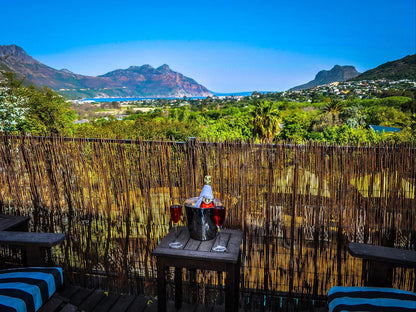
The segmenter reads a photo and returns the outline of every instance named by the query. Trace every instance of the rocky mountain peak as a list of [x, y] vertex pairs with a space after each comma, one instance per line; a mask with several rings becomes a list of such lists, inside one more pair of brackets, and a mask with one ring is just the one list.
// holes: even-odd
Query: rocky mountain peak
[[65, 68], [64, 68], [59, 71], [64, 72], [69, 74], [73, 74], [73, 72]]
[[126, 69], [117, 69], [120, 70], [137, 71], [148, 70], [154, 70], [154, 68], [150, 65], [146, 64], [141, 66], [135, 66], [137, 65], [130, 66]]
[[171, 71], [170, 67], [166, 64], [164, 64], [157, 68], [158, 71], [166, 72]]
[[[315, 77], [315, 80], [319, 82], [322, 80], [323, 84], [330, 83], [336, 81], [344, 81], [355, 77], [359, 75], [360, 73], [356, 70], [354, 66], [345, 66], [335, 65], [331, 70], [327, 71], [328, 70], [323, 70], [319, 72], [318, 73]], [[333, 81], [328, 81], [331, 80]]]
[[340, 82], [348, 80], [358, 76], [360, 73], [356, 70], [354, 66], [344, 66], [336, 65], [330, 70], [323, 70], [317, 73], [314, 80], [308, 82], [308, 83], [294, 87], [289, 91], [295, 91], [304, 89], [308, 89], [313, 87], [330, 83], [337, 81]]
[[13, 62], [17, 62], [27, 64], [33, 64], [40, 63], [34, 59], [27, 54], [22, 48], [14, 44], [11, 45], [0, 45], [0, 60], [7, 64], [12, 64]]

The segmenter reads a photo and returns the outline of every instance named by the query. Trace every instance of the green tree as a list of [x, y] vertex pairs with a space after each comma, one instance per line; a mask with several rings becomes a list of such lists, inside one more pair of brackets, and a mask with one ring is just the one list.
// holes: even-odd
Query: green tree
[[325, 112], [327, 113], [320, 114], [314, 122], [312, 126], [312, 130], [315, 131], [320, 132], [325, 130], [326, 128], [331, 127], [340, 126], [341, 124], [340, 117], [339, 119], [339, 114], [335, 112]]
[[361, 109], [360, 108], [356, 106], [351, 106], [353, 107], [348, 107], [343, 110], [339, 115], [340, 119], [348, 126], [356, 129], [364, 125], [365, 125], [365, 119]]
[[307, 139], [310, 127], [313, 120], [314, 115], [310, 113], [307, 113], [303, 111], [298, 111], [286, 116], [282, 120], [283, 126], [282, 130], [279, 134], [279, 138], [285, 140], [289, 140], [297, 142], [301, 142]]
[[258, 136], [259, 140], [271, 140], [279, 133], [280, 129], [279, 118], [280, 120], [280, 110], [276, 107], [274, 102], [264, 101], [258, 101], [254, 103], [254, 107], [251, 113], [252, 117], [253, 132], [254, 136]]
[[5, 79], [0, 86], [0, 127], [2, 131], [25, 132], [30, 132], [43, 135], [50, 134], [61, 134], [66, 135], [71, 133], [73, 122], [77, 115], [68, 102], [48, 87], [44, 87], [39, 89], [32, 85], [24, 86], [22, 82], [15, 79], [12, 74], [6, 74]]
[[332, 99], [324, 105], [322, 109], [323, 112], [326, 113], [341, 113], [345, 107], [345, 103], [339, 100], [333, 99]]
[[244, 140], [252, 137], [252, 132], [250, 120], [247, 116], [240, 116], [237, 118], [229, 118], [232, 116], [227, 116], [227, 118], [222, 118], [215, 121], [207, 127], [203, 127], [200, 134], [202, 139], [207, 140], [238, 140]]
[[329, 127], [341, 126], [342, 123], [339, 117], [340, 113], [344, 110], [346, 104], [339, 100], [330, 99], [322, 108], [322, 113], [315, 121], [312, 127], [312, 130], [318, 132], [323, 131]]
[[0, 85], [0, 131], [15, 132], [19, 130], [22, 126], [25, 121], [27, 110], [27, 99], [22, 91], [23, 89], [22, 82], [15, 80], [13, 75], [9, 73], [9, 74], [6, 73], [3, 80]]
[[379, 106], [373, 106], [366, 109], [365, 111], [367, 124], [386, 126], [398, 127], [402, 128], [405, 127], [410, 126], [411, 122], [411, 114], [409, 113], [407, 114], [393, 107]]
[[33, 132], [44, 135], [51, 134], [60, 134], [67, 135], [72, 133], [73, 122], [77, 117], [76, 113], [65, 100], [65, 99], [48, 87], [44, 87], [39, 89], [33, 86], [30, 86], [24, 91], [27, 99], [27, 109], [28, 109], [25, 122], [20, 130], [24, 132]]

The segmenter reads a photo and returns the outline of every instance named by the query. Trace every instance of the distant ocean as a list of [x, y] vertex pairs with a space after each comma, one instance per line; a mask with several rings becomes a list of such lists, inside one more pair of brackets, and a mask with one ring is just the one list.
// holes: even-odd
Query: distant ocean
[[[133, 101], [147, 100], [160, 99], [178, 99], [180, 98], [170, 97], [164, 98], [156, 97], [142, 98], [134, 97], [132, 98], [84, 98], [83, 101], [87, 101], [104, 102], [114, 102]], [[193, 97], [196, 98], [205, 98], [203, 97]]]
[[[82, 100], [85, 101], [106, 102], [113, 102], [134, 101], [147, 100], [162, 99], [181, 99], [184, 97], [168, 97], [164, 98], [158, 97], [150, 97], [144, 98], [135, 97], [131, 98], [86, 98]], [[251, 92], [247, 92], [225, 93], [218, 93], [214, 92], [212, 93], [216, 96], [249, 96], [255, 91], [249, 91]], [[205, 97], [191, 97], [191, 99], [203, 99], [207, 97]], [[270, 91], [259, 91], [257, 92], [263, 93], [267, 93]]]
[[243, 92], [227, 93], [223, 93], [213, 92], [214, 95], [219, 96], [248, 96], [252, 95], [253, 92], [256, 92], [264, 94], [271, 93], [269, 92], [273, 93], [280, 92], [278, 91], [246, 91], [248, 92]]

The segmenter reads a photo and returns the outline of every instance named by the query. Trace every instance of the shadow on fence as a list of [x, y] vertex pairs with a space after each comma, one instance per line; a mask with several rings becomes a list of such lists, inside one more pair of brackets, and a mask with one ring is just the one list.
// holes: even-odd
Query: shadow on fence
[[[0, 208], [3, 213], [28, 215], [32, 216], [31, 231], [66, 232], [67, 240], [63, 247], [56, 249], [56, 258], [66, 269], [69, 278], [78, 284], [151, 295], [156, 294], [155, 283], [156, 268], [151, 253], [161, 238], [166, 235], [170, 225], [168, 207], [198, 194], [203, 185], [203, 176], [209, 173], [213, 179], [214, 196], [221, 199], [227, 208], [225, 227], [245, 230], [240, 291], [262, 297], [270, 305], [278, 294], [319, 299], [334, 285], [362, 285], [361, 261], [350, 257], [346, 251], [347, 243], [353, 241], [415, 249], [416, 239], [415, 235], [416, 157], [415, 147], [410, 145], [391, 146], [381, 145], [368, 147], [330, 146], [312, 143], [305, 145], [283, 145], [240, 143], [200, 143], [195, 140], [183, 142], [128, 141], [2, 136], [0, 138]], [[215, 299], [208, 289], [221, 284], [222, 280], [214, 271], [198, 275], [198, 300], [202, 302]], [[395, 270], [394, 285], [400, 289], [414, 290], [415, 272], [410, 270]]]

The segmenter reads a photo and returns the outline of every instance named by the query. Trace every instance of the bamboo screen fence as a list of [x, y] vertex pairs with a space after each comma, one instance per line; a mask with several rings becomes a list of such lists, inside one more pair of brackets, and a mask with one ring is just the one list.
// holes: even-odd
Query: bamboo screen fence
[[[31, 215], [31, 231], [64, 232], [68, 237], [62, 248], [56, 248], [56, 260], [62, 265], [72, 282], [137, 293], [155, 294], [156, 265], [151, 253], [170, 228], [169, 206], [199, 194], [205, 173], [212, 175], [214, 196], [222, 200], [227, 208], [225, 227], [245, 230], [240, 291], [257, 291], [265, 297], [276, 293], [299, 294], [315, 297], [325, 294], [334, 285], [354, 286], [363, 284], [361, 260], [354, 259], [347, 253], [347, 243], [353, 241], [415, 249], [416, 245], [416, 165], [415, 146], [396, 146], [382, 145], [367, 147], [328, 146], [311, 143], [306, 145], [276, 145], [241, 143], [198, 143], [195, 139], [184, 142], [126, 141], [0, 136], [0, 206], [2, 213]], [[394, 287], [415, 291], [415, 271], [395, 269]], [[213, 273], [198, 274], [199, 292], [207, 298], [209, 285], [217, 285], [222, 278]], [[186, 216], [182, 222], [186, 226]]]

